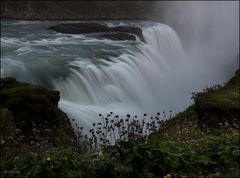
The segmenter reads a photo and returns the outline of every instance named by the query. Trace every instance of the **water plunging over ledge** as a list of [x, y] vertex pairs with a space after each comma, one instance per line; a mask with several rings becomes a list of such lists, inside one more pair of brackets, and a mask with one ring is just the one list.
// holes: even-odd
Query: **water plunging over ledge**
[[12, 76], [19, 80], [46, 86], [60, 91], [61, 95], [61, 99], [59, 106], [71, 118], [75, 118], [79, 125], [90, 128], [93, 122], [97, 121], [99, 113], [105, 114], [111, 111], [117, 114], [124, 115], [128, 113], [141, 115], [144, 113], [154, 114], [159, 111], [169, 110], [180, 111], [190, 103], [189, 95], [188, 91], [195, 89], [196, 85], [193, 85], [194, 77], [188, 72], [189, 62], [186, 58], [180, 41], [175, 31], [168, 26], [163, 24], [154, 22], [132, 21], [107, 21], [97, 22], [113, 26], [117, 26], [121, 25], [141, 27], [145, 41], [119, 41], [107, 39], [100, 39], [90, 35], [62, 34], [47, 29], [51, 26], [60, 22], [18, 21], [1, 21], [1, 40], [1, 76], [4, 77]]

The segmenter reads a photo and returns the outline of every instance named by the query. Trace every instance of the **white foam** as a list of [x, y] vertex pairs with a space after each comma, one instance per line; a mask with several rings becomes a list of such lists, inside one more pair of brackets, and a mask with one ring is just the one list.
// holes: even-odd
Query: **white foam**
[[17, 46], [22, 44], [22, 42], [20, 38], [13, 38], [5, 37], [1, 37], [1, 47], [3, 47], [17, 45]]

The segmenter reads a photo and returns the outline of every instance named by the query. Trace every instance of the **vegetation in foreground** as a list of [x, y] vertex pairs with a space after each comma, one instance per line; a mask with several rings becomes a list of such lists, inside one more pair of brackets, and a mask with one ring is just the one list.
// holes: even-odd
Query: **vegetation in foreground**
[[[218, 87], [210, 88], [205, 91], [198, 94], [194, 95], [194, 105], [190, 107], [183, 112], [172, 118], [163, 122], [165, 113], [157, 113], [155, 117], [148, 118], [145, 114], [140, 122], [135, 116], [128, 115], [123, 119], [111, 112], [105, 116], [101, 115], [102, 121], [93, 125], [93, 129], [91, 129], [89, 138], [81, 135], [82, 128], [78, 126], [79, 131], [78, 138], [85, 138], [85, 147], [81, 146], [82, 151], [80, 151], [73, 146], [64, 145], [60, 147], [49, 147], [45, 149], [36, 148], [19, 153], [19, 155], [11, 154], [12, 150], [9, 149], [9, 145], [17, 143], [16, 148], [21, 144], [21, 138], [17, 136], [10, 140], [1, 137], [1, 177], [77, 177], [81, 178], [96, 177], [112, 177], [121, 178], [130, 177], [134, 178], [139, 177], [147, 177], [151, 178], [170, 177], [239, 177], [240, 144], [239, 139], [239, 119], [236, 115], [231, 113], [239, 112], [239, 108], [229, 104], [228, 100], [237, 103], [236, 96], [239, 100], [239, 93], [230, 91], [239, 91], [239, 71], [232, 80], [223, 87]], [[213, 106], [220, 106], [217, 111], [225, 111], [226, 115], [219, 120], [218, 113], [211, 112], [208, 113], [210, 124], [204, 125], [199, 117], [198, 108], [202, 104], [207, 107], [210, 101], [214, 104], [214, 100], [218, 103]], [[220, 95], [223, 100], [218, 97], [208, 97]]]
[[[130, 177], [162, 177], [166, 176], [170, 177], [191, 177], [195, 176], [212, 177], [225, 176], [234, 177], [238, 177], [239, 173], [239, 159], [240, 155], [239, 144], [239, 135], [238, 131], [232, 128], [227, 123], [218, 130], [201, 131], [195, 126], [182, 128], [182, 132], [177, 133], [177, 137], [168, 135], [167, 129], [161, 139], [157, 136], [151, 136], [147, 139], [143, 137], [138, 137], [138, 133], [134, 132], [135, 136], [131, 137], [124, 136], [113, 145], [98, 141], [100, 150], [90, 150], [93, 152], [76, 152], [73, 148], [55, 147], [49, 149], [43, 152], [29, 152], [13, 159], [2, 162], [2, 171], [1, 173], [3, 177], [81, 177], [85, 178], [100, 177], [117, 177], [121, 178]], [[1, 149], [5, 149], [5, 142], [1, 139]], [[165, 127], [163, 122], [162, 128]], [[128, 122], [131, 124], [134, 122]]]

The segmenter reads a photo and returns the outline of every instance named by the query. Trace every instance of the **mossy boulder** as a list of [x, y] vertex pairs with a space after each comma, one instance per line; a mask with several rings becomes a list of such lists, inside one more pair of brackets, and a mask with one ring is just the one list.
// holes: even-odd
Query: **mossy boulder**
[[235, 76], [226, 84], [222, 87], [220, 86], [216, 86], [205, 89], [203, 92], [198, 93], [193, 97], [195, 102], [195, 110], [197, 114], [198, 118], [198, 121], [200, 126], [214, 127], [216, 128], [220, 126], [219, 125], [221, 122], [222, 124], [227, 123], [233, 125], [239, 125], [239, 114], [240, 110], [239, 105], [239, 69], [235, 74]]
[[135, 36], [134, 35], [138, 36], [140, 40], [144, 42], [145, 41], [142, 33], [142, 29], [139, 27], [120, 26], [112, 27], [107, 26], [107, 25], [95, 23], [69, 23], [67, 24], [60, 24], [50, 27], [49, 29], [53, 30], [60, 33], [73, 34], [95, 34], [100, 33], [100, 37], [109, 39], [118, 40], [136, 40]]
[[49, 127], [54, 125], [58, 126], [62, 118], [64, 117], [62, 112], [58, 109], [59, 93], [58, 91], [52, 91], [40, 86], [31, 85], [26, 83], [21, 83], [12, 78], [1, 79], [1, 89], [0, 96], [2, 105], [9, 110], [12, 114], [17, 127], [24, 131], [28, 131], [32, 128], [28, 126], [32, 125], [32, 123], [39, 124], [47, 120]]
[[69, 120], [66, 114], [61, 111], [58, 107], [58, 102], [60, 98], [58, 91], [50, 90], [44, 87], [16, 81], [14, 78], [1, 78], [1, 89], [0, 93], [1, 105], [1, 138], [7, 141], [5, 142], [10, 144], [7, 146], [13, 149], [25, 144], [24, 148], [25, 147], [31, 144], [31, 147], [35, 143], [39, 146], [45, 147], [52, 146], [66, 146], [76, 144], [75, 134], [74, 133]]

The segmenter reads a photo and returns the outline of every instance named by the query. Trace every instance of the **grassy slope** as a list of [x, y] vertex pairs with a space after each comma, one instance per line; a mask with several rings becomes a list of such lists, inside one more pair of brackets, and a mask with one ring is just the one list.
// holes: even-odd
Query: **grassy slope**
[[[230, 135], [237, 136], [239, 141], [239, 110], [240, 112], [239, 103], [239, 71], [238, 69], [232, 79], [223, 86], [212, 87], [194, 95], [194, 104], [186, 109], [186, 110], [178, 114], [174, 117], [166, 121], [164, 126], [158, 131], [154, 133], [150, 136], [150, 140], [154, 141], [159, 140], [176, 141], [192, 149], [191, 147], [202, 147], [207, 144], [206, 141], [211, 140], [211, 137], [215, 138], [216, 134], [220, 136], [218, 137], [223, 140], [226, 139], [226, 143], [230, 141], [231, 137], [225, 138], [224, 134], [225, 135], [230, 136]], [[239, 166], [240, 165], [233, 167], [231, 172], [226, 173], [225, 177], [237, 177], [240, 175]], [[205, 147], [210, 150], [215, 145]], [[203, 129], [202, 125], [205, 124], [204, 129]], [[206, 140], [203, 142], [201, 141]]]
[[205, 92], [200, 93], [197, 99], [197, 104], [199, 105], [203, 105], [199, 107], [206, 108], [217, 108], [220, 110], [228, 111], [235, 110], [239, 110], [239, 69], [235, 74], [235, 75], [225, 86], [215, 89], [210, 89]]
[[[154, 133], [159, 136], [159, 134], [163, 133], [170, 135], [175, 135], [183, 129], [181, 128], [192, 127], [198, 127], [198, 124], [202, 124], [201, 117], [212, 117], [207, 120], [203, 120], [210, 124], [214, 123], [216, 125], [206, 125], [209, 126], [218, 126], [220, 121], [228, 121], [230, 122], [237, 117], [239, 118], [238, 114], [240, 110], [239, 105], [239, 69], [232, 79], [222, 87], [215, 87], [207, 89], [202, 92], [195, 94], [194, 99], [195, 103], [184, 111], [180, 113], [176, 116], [166, 121], [166, 124], [164, 128], [164, 131], [160, 129], [159, 133]], [[222, 114], [222, 119], [218, 114]], [[221, 120], [217, 120], [220, 118]]]

